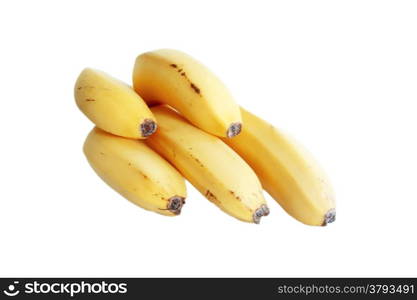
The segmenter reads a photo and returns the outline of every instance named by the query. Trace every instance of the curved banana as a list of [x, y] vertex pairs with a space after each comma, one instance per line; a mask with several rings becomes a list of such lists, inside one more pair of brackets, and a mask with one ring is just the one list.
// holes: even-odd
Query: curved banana
[[74, 91], [76, 102], [81, 111], [98, 127], [108, 132], [125, 137], [143, 139], [155, 132], [156, 128], [156, 124], [155, 119], [144, 101], [135, 93], [133, 89], [124, 83], [116, 79], [111, 77], [105, 73], [94, 69], [87, 68], [82, 71], [77, 80]]
[[90, 164], [97, 174], [110, 186], [130, 201], [145, 209], [169, 216], [178, 215], [185, 201], [186, 194], [185, 181], [183, 177], [165, 160], [141, 141], [137, 140], [127, 139], [109, 134], [98, 128], [94, 128], [88, 136], [84, 144], [84, 152]]
[[163, 156], [172, 164], [208, 199], [227, 213], [243, 221], [259, 223], [261, 217], [270, 213], [263, 197], [261, 184], [252, 169], [231, 149], [218, 138], [207, 133], [193, 126], [171, 109], [166, 106], [158, 106], [151, 109], [157, 119], [159, 126], [158, 131], [145, 141], [148, 145]]
[[266, 122], [242, 108], [241, 111], [245, 128], [239, 136], [233, 139], [222, 139], [233, 149], [251, 166], [258, 176], [265, 190], [292, 216], [303, 223], [310, 225], [325, 225], [334, 221], [336, 216], [333, 192], [323, 172], [308, 152], [290, 137]]
[[223, 137], [234, 137], [241, 131], [241, 117], [238, 105], [236, 104], [227, 88], [214, 74], [198, 61], [182, 52], [169, 49], [163, 49], [145, 53], [137, 57], [133, 73], [133, 84], [135, 91], [141, 95], [147, 103], [163, 103], [168, 104], [177, 110], [194, 125], [212, 134]]

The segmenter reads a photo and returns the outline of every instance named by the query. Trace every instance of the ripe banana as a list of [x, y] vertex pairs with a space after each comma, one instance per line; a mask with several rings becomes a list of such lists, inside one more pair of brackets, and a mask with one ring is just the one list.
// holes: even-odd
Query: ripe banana
[[155, 132], [157, 126], [154, 117], [144, 101], [135, 93], [133, 89], [124, 83], [116, 79], [111, 77], [105, 73], [94, 69], [87, 68], [82, 71], [77, 80], [74, 91], [76, 102], [81, 111], [98, 127], [108, 132], [121, 136], [131, 138], [145, 138]]
[[185, 180], [174, 167], [146, 145], [143, 141], [123, 138], [109, 134], [98, 128], [94, 128], [90, 133], [87, 138], [84, 145], [84, 152], [90, 164], [97, 174], [110, 186], [130, 201], [145, 209], [150, 210], [165, 215], [171, 216], [179, 214], [184, 203], [186, 195]]
[[245, 128], [239, 136], [233, 139], [222, 139], [233, 149], [250, 165], [257, 174], [264, 188], [291, 216], [308, 225], [325, 225], [334, 221], [336, 216], [333, 192], [323, 172], [307, 151], [290, 137], [266, 122], [242, 108], [241, 112]]
[[231, 149], [218, 138], [207, 133], [193, 126], [171, 109], [166, 106], [156, 106], [151, 109], [157, 119], [159, 126], [158, 131], [145, 141], [148, 145], [163, 156], [172, 164], [208, 199], [227, 213], [243, 221], [259, 223], [262, 216], [267, 215], [269, 211], [262, 194], [262, 187], [257, 177], [250, 167]]
[[159, 103], [169, 104], [178, 111], [193, 124], [201, 129], [212, 134], [223, 137], [235, 137], [241, 130], [241, 117], [238, 105], [236, 104], [227, 88], [214, 74], [198, 61], [182, 52], [169, 49], [164, 49], [145, 53], [137, 57], [133, 73], [133, 84], [135, 91], [141, 95], [148, 104]]

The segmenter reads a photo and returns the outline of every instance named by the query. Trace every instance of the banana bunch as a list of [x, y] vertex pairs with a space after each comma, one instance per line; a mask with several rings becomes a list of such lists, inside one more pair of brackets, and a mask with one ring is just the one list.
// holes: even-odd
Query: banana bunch
[[182, 52], [169, 49], [163, 49], [138, 55], [134, 66], [132, 87], [100, 71], [88, 68], [82, 71], [75, 84], [74, 93], [78, 107], [95, 125], [84, 143], [84, 152], [88, 161], [97, 174], [110, 186], [131, 202], [145, 209], [167, 216], [179, 215], [184, 204], [186, 196], [185, 179], [189, 181], [202, 195], [226, 213], [242, 221], [258, 224], [262, 217], [269, 215], [269, 209], [263, 195], [263, 188], [280, 204], [287, 213], [304, 224], [322, 226], [335, 221], [335, 205], [333, 191], [324, 173], [308, 151], [291, 137], [238, 105], [225, 85], [206, 67], [198, 61]]

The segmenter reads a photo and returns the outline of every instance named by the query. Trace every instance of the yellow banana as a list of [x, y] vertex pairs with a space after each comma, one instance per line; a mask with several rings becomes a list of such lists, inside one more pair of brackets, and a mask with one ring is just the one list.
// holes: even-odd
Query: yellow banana
[[156, 106], [151, 109], [157, 119], [159, 126], [158, 131], [145, 141], [148, 145], [163, 156], [172, 164], [207, 198], [227, 213], [243, 221], [259, 223], [261, 217], [270, 213], [263, 197], [261, 184], [252, 169], [231, 149], [218, 138], [207, 133], [193, 126], [171, 109], [166, 106]]
[[245, 125], [244, 129], [240, 135], [233, 139], [222, 139], [233, 149], [251, 166], [258, 176], [264, 188], [291, 216], [308, 225], [325, 225], [334, 221], [336, 216], [334, 198], [332, 189], [323, 172], [308, 152], [290, 137], [266, 122], [242, 108], [241, 110], [243, 121]]
[[98, 127], [113, 134], [130, 138], [145, 138], [155, 132], [156, 128], [156, 122], [151, 112], [141, 97], [135, 93], [133, 89], [124, 83], [116, 79], [111, 77], [105, 73], [94, 69], [87, 68], [82, 71], [77, 80], [74, 91], [76, 102], [81, 111]]
[[144, 100], [150, 104], [157, 103], [165, 103], [176, 109], [193, 124], [203, 130], [212, 134], [223, 137], [232, 137], [240, 133], [241, 127], [241, 117], [238, 105], [236, 104], [227, 88], [214, 74], [198, 61], [182, 52], [169, 49], [164, 49], [145, 53], [137, 57], [133, 73], [133, 84], [135, 91], [142, 96]]
[[87, 138], [84, 145], [84, 152], [90, 164], [97, 174], [110, 186], [130, 201], [145, 209], [150, 210], [165, 215], [171, 216], [179, 214], [184, 203], [186, 195], [185, 180], [174, 167], [146, 145], [143, 141], [123, 138], [109, 134], [98, 128], [94, 128], [90, 133]]

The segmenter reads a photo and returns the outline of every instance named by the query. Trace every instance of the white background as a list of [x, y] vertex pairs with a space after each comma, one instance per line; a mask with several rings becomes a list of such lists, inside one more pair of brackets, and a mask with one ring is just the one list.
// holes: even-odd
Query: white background
[[[417, 276], [416, 249], [417, 171], [417, 5], [415, 1], [153, 1], [2, 1], [0, 5], [0, 102], [1, 153], [0, 161], [0, 276], [386, 276]], [[78, 111], [73, 98], [73, 85], [80, 71], [87, 66], [101, 69], [129, 83], [135, 57], [142, 52], [167, 47], [183, 50], [205, 63], [224, 81], [241, 104], [275, 125], [288, 131], [310, 149], [328, 173], [337, 194], [337, 221], [326, 228], [308, 227], [292, 219], [271, 199], [267, 199], [272, 212], [259, 226], [240, 222], [223, 213], [189, 186], [187, 204], [180, 217], [170, 218], [142, 210], [125, 200], [101, 181], [90, 168], [82, 153], [82, 142], [93, 125]]]

